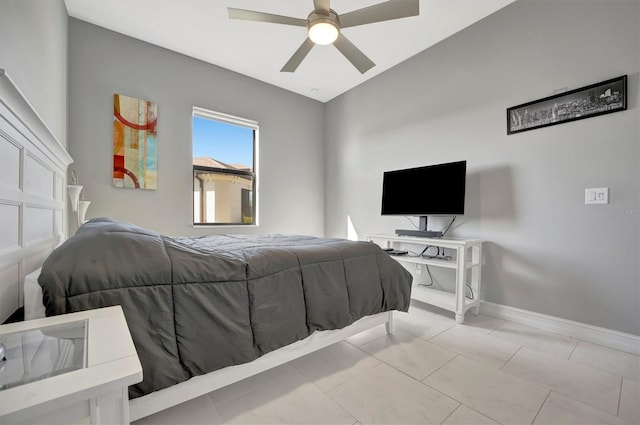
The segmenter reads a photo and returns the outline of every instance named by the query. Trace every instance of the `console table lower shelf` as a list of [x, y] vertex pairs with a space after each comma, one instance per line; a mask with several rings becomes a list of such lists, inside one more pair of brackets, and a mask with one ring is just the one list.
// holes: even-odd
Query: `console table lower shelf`
[[[456, 313], [456, 298], [455, 294], [440, 290], [431, 288], [421, 284], [415, 284], [412, 289], [412, 299], [441, 308]], [[464, 320], [464, 316], [465, 312], [473, 308], [472, 312], [478, 315], [479, 304], [479, 300], [464, 297], [464, 305], [460, 314], [456, 314], [456, 320], [461, 324]]]

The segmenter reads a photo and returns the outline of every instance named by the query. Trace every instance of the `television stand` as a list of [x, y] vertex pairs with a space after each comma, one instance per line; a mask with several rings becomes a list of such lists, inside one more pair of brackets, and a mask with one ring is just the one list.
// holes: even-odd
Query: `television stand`
[[[463, 323], [465, 312], [471, 309], [474, 314], [478, 314], [480, 303], [482, 259], [482, 240], [453, 238], [448, 237], [436, 238], [376, 234], [367, 236], [367, 240], [375, 243], [384, 248], [402, 249], [408, 251], [409, 255], [394, 256], [390, 257], [403, 265], [414, 277], [412, 285], [411, 299], [416, 300], [448, 310], [454, 313], [456, 322]], [[421, 273], [427, 267], [438, 267], [453, 270], [455, 274], [455, 281], [453, 293], [425, 286], [431, 282], [427, 279], [428, 273]], [[449, 255], [435, 257], [411, 255], [412, 252], [422, 252], [428, 247], [439, 247], [445, 249]], [[465, 296], [468, 292], [470, 297]]]

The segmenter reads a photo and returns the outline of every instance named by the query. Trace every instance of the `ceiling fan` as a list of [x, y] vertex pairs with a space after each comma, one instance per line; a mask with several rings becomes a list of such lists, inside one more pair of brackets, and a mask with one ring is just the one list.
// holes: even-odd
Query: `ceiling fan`
[[370, 59], [341, 33], [340, 29], [378, 22], [419, 15], [419, 0], [390, 0], [340, 15], [330, 8], [329, 0], [313, 0], [314, 9], [306, 19], [297, 18], [228, 7], [229, 18], [307, 27], [308, 35], [306, 39], [280, 71], [283, 72], [294, 72], [315, 44], [325, 45], [332, 44], [363, 74], [375, 65]]

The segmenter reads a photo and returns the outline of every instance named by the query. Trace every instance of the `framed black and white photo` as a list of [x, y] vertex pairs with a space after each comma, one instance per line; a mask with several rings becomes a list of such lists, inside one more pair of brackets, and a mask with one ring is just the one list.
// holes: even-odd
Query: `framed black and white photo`
[[519, 105], [507, 109], [507, 134], [511, 134], [597, 116], [620, 111], [627, 109], [627, 75], [619, 77]]

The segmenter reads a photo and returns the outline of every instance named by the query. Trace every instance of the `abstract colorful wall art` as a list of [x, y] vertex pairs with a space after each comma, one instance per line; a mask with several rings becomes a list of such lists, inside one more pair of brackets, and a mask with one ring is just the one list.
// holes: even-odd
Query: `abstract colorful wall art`
[[153, 190], [157, 188], [157, 103], [138, 99], [118, 94], [114, 94], [113, 179], [113, 183], [115, 187], [149, 189]]

